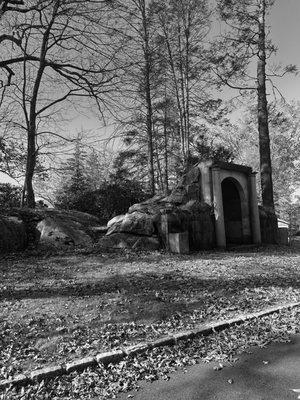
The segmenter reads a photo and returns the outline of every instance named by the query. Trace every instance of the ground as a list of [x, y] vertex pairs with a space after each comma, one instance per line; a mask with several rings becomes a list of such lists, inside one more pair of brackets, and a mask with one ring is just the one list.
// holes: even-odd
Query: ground
[[[0, 267], [2, 278], [0, 284], [0, 329], [2, 333], [0, 340], [0, 379], [43, 366], [64, 362], [83, 356], [148, 340], [181, 330], [193, 328], [198, 323], [231, 317], [250, 311], [259, 311], [271, 305], [300, 301], [300, 251], [296, 248], [278, 248], [274, 247], [244, 252], [207, 252], [181, 256], [156, 252], [147, 254], [119, 253], [84, 254], [84, 252], [43, 256], [39, 255], [21, 257], [17, 255], [2, 258]], [[300, 317], [297, 309], [290, 313], [285, 313], [230, 329], [208, 339], [190, 343], [192, 351], [185, 348], [183, 357], [181, 345], [168, 350], [153, 350], [147, 360], [142, 360], [143, 368], [125, 366], [121, 375], [118, 368], [110, 372], [125, 380], [121, 386], [111, 385], [107, 390], [103, 382], [109, 378], [106, 371], [105, 379], [99, 377], [99, 371], [85, 372], [52, 384], [63, 386], [59, 399], [90, 398], [95, 391], [96, 383], [101, 387], [99, 398], [104, 398], [111, 394], [134, 386], [138, 376], [156, 379], [158, 371], [163, 370], [162, 375], [167, 373], [170, 362], [166, 364], [165, 357], [170, 358], [169, 350], [178, 366], [195, 362], [198, 358], [223, 360], [234, 354], [233, 350], [243, 349], [251, 343], [264, 343], [268, 340], [287, 339], [286, 334], [297, 331]], [[44, 400], [53, 389], [43, 387], [40, 391]], [[35, 391], [32, 396], [25, 391], [25, 398], [39, 398]], [[10, 397], [7, 392], [4, 398], [18, 398], [16, 392]], [[157, 369], [157, 360], [161, 360], [164, 366]], [[92, 382], [91, 388], [86, 387], [86, 379]], [[152, 366], [156, 373], [149, 369], [149, 361]], [[69, 388], [79, 386], [77, 391]], [[233, 343], [229, 352], [228, 343]], [[266, 331], [265, 326], [273, 327]]]

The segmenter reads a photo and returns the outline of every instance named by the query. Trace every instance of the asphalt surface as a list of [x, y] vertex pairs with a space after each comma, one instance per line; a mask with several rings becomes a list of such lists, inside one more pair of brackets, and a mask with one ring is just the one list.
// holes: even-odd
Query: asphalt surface
[[170, 374], [170, 381], [161, 380], [150, 383], [141, 382], [141, 388], [137, 393], [135, 391], [118, 396], [118, 400], [124, 400], [130, 398], [137, 400], [258, 400], [296, 400], [300, 394], [295, 393], [290, 389], [300, 389], [300, 335], [292, 337], [292, 342], [285, 344], [272, 344], [265, 348], [252, 348], [251, 353], [240, 356], [239, 360], [231, 366], [227, 364], [220, 370], [213, 370], [217, 363], [203, 363], [187, 368], [186, 372], [178, 372]]

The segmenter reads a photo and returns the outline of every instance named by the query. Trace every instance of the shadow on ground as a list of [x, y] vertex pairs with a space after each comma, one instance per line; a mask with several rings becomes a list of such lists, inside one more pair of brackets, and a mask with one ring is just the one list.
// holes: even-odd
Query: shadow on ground
[[[134, 294], [142, 291], [171, 292], [178, 290], [192, 291], [207, 290], [220, 291], [224, 290], [235, 293], [239, 290], [255, 288], [266, 288], [270, 287], [291, 288], [299, 289], [300, 285], [300, 269], [290, 268], [287, 263], [286, 268], [281, 267], [279, 270], [274, 269], [272, 273], [249, 275], [247, 270], [248, 266], [245, 264], [245, 276], [240, 276], [240, 269], [235, 275], [231, 270], [230, 274], [226, 275], [226, 263], [221, 276], [219, 274], [201, 277], [194, 274], [190, 276], [183, 270], [176, 270], [165, 273], [151, 271], [149, 273], [144, 270], [139, 272], [116, 274], [105, 277], [89, 277], [85, 280], [84, 278], [77, 282], [61, 281], [57, 276], [49, 286], [44, 286], [37, 283], [31, 286], [23, 288], [8, 287], [1, 291], [0, 296], [0, 300], [48, 298], [62, 296], [94, 296], [112, 293], [113, 292]], [[234, 259], [231, 254], [219, 255], [215, 254], [212, 258], [201, 258], [207, 260], [224, 260], [227, 256], [227, 260]], [[259, 255], [256, 263], [260, 264]], [[243, 254], [242, 257], [248, 257]]]

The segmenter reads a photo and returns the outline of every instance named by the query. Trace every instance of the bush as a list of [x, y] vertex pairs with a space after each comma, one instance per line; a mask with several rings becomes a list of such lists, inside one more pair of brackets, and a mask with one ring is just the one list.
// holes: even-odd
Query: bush
[[112, 181], [103, 183], [99, 189], [89, 194], [93, 199], [94, 207], [89, 211], [95, 215], [106, 220], [110, 220], [113, 216], [125, 213], [131, 205], [143, 201], [149, 196], [142, 188], [138, 181], [134, 181], [125, 180], [123, 181]]
[[96, 216], [103, 221], [107, 221], [116, 215], [125, 213], [132, 204], [140, 202], [144, 200], [149, 196], [143, 189], [139, 182], [126, 179], [121, 180], [115, 179], [104, 183], [96, 190], [84, 190], [76, 193], [76, 196], [72, 196], [66, 191], [60, 193], [57, 199], [56, 207], [62, 209], [73, 209], [79, 211], [88, 213]]
[[0, 208], [3, 209], [17, 208], [20, 207], [21, 203], [21, 197], [22, 189], [19, 187], [13, 186], [10, 184], [6, 183], [2, 183], [1, 185], [0, 183]]

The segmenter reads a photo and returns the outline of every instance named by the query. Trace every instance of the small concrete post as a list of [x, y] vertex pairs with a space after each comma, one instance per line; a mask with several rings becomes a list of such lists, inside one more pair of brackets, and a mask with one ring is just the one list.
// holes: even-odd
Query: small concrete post
[[257, 199], [256, 182], [256, 173], [252, 173], [249, 177], [250, 185], [250, 207], [252, 234], [252, 239], [254, 244], [261, 244], [261, 234], [260, 225], [259, 212]]
[[168, 214], [166, 213], [161, 215], [161, 232], [165, 248], [168, 251], [170, 249], [169, 242], [169, 229]]
[[220, 177], [220, 168], [214, 167], [212, 170], [213, 197], [213, 202], [215, 219], [216, 227], [216, 236], [217, 246], [220, 248], [226, 248], [226, 242], [225, 225], [224, 220], [223, 201], [221, 184]]

